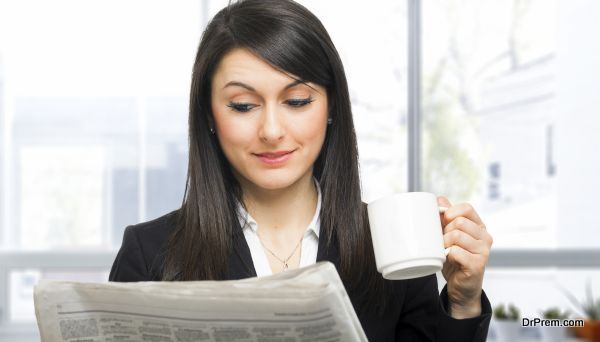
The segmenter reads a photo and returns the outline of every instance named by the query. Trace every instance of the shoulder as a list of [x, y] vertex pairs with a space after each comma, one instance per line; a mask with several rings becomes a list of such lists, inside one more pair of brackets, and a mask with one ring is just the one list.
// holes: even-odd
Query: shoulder
[[159, 279], [164, 259], [164, 253], [169, 237], [175, 226], [178, 214], [177, 210], [153, 220], [129, 226], [124, 231], [122, 244], [117, 255], [111, 271], [110, 278], [111, 281], [146, 281]]
[[176, 223], [176, 221], [179, 210], [176, 210], [150, 221], [144, 222], [129, 226], [125, 230], [124, 239], [131, 238], [137, 239], [140, 244], [145, 247], [151, 247], [156, 245], [160, 245], [167, 240]]
[[125, 247], [127, 239], [135, 239], [135, 241], [139, 246], [145, 260], [150, 268], [157, 263], [157, 259], [162, 253], [166, 247], [170, 235], [175, 227], [179, 210], [176, 210], [153, 220], [129, 226], [125, 230], [123, 240], [123, 244]]

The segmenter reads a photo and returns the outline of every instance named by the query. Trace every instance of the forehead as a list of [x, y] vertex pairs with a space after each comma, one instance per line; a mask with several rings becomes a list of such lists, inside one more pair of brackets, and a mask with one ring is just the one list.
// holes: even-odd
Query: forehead
[[219, 63], [213, 78], [213, 85], [220, 89], [226, 84], [231, 81], [239, 81], [253, 85], [260, 85], [261, 83], [275, 85], [286, 85], [295, 80], [295, 76], [281, 71], [275, 68], [251, 52], [245, 49], [238, 48], [231, 51], [224, 56]]

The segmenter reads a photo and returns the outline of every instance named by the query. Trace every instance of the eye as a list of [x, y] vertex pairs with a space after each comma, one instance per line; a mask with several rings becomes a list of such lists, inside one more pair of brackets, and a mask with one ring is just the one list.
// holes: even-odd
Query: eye
[[310, 97], [303, 99], [291, 99], [286, 101], [287, 104], [293, 107], [302, 107], [314, 101], [314, 99]]
[[256, 107], [258, 106], [253, 104], [247, 103], [241, 103], [231, 102], [226, 106], [232, 109], [233, 111], [242, 112], [247, 112]]

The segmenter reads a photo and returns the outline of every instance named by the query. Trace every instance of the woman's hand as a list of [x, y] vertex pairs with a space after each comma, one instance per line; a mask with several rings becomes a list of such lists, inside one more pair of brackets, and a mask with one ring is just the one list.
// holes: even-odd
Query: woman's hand
[[449, 312], [451, 316], [458, 319], [463, 318], [475, 317], [481, 314], [481, 298], [483, 277], [493, 239], [486, 229], [478, 214], [471, 205], [467, 203], [452, 205], [447, 198], [440, 196], [438, 200], [438, 205], [449, 208], [444, 213], [440, 215], [443, 228], [445, 248], [450, 248], [446, 261], [443, 266], [442, 273], [447, 282]]

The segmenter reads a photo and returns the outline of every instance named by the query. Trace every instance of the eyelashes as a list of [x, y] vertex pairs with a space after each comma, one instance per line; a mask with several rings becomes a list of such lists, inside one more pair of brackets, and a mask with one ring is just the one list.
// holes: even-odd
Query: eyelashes
[[300, 99], [293, 99], [286, 101], [287, 104], [293, 107], [302, 107], [309, 104], [314, 101], [311, 96], [310, 98]]
[[231, 102], [226, 106], [237, 112], [247, 112], [251, 110], [253, 108], [257, 106], [252, 104], [247, 103], [243, 103]]
[[[254, 108], [259, 106], [251, 103], [230, 102], [227, 106], [232, 110], [238, 112], [248, 112]], [[315, 100], [311, 97], [303, 99], [291, 99], [284, 102], [288, 105], [293, 108], [300, 108], [305, 106], [309, 104]]]

